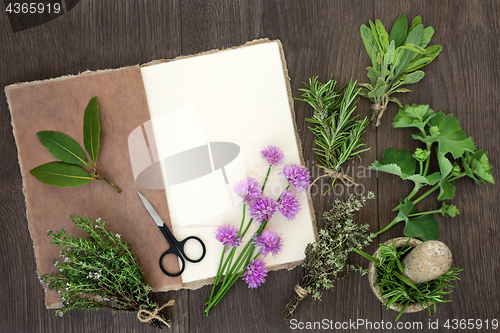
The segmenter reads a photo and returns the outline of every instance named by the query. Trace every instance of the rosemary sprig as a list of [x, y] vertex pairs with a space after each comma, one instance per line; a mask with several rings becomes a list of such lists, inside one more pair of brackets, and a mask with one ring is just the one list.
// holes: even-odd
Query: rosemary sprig
[[[306, 87], [298, 90], [303, 91], [302, 98], [297, 99], [308, 103], [313, 109], [313, 117], [305, 120], [315, 125], [308, 128], [316, 137], [315, 143], [318, 147], [313, 148], [314, 154], [318, 161], [318, 166], [324, 169], [327, 174], [333, 172], [340, 172], [343, 163], [357, 156], [361, 161], [360, 153], [365, 152], [371, 148], [366, 148], [361, 137], [365, 131], [368, 121], [366, 117], [362, 119], [358, 119], [359, 115], [352, 115], [356, 108], [357, 97], [360, 91], [357, 86], [357, 82], [351, 80], [342, 94], [341, 92], [344, 87], [335, 92], [336, 81], [331, 78], [328, 82], [324, 84], [318, 81], [318, 77], [314, 77], [309, 80], [309, 84], [304, 83]], [[334, 186], [336, 179], [341, 177], [333, 177], [332, 187]]]

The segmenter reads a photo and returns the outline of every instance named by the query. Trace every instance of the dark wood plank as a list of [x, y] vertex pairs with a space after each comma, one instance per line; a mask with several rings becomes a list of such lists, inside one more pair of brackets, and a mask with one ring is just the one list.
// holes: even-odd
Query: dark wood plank
[[[13, 33], [3, 7], [0, 16], [0, 83], [1, 87], [18, 82], [40, 80], [86, 71], [121, 67], [144, 63], [157, 59], [177, 57], [181, 53], [180, 36], [180, 10], [179, 1], [158, 1], [147, 5], [134, 1], [123, 2], [118, 5], [112, 2], [85, 1], [77, 2], [74, 8], [58, 18], [39, 26]], [[1, 306], [1, 332], [142, 332], [151, 331], [147, 324], [140, 323], [133, 314], [117, 314], [113, 316], [111, 311], [78, 311], [61, 318], [53, 318], [53, 311], [45, 309], [44, 294], [37, 277], [31, 239], [27, 227], [24, 196], [22, 192], [22, 182], [17, 161], [17, 152], [10, 123], [10, 114], [3, 92], [0, 107], [0, 161], [0, 219], [2, 223], [0, 238], [0, 248], [2, 255], [0, 270], [0, 292], [4, 300]], [[184, 331], [188, 324], [188, 295], [186, 291], [157, 294], [160, 302], [173, 298], [177, 301], [176, 306], [170, 309], [174, 331]]]
[[[487, 149], [490, 162], [495, 168], [494, 176], [498, 179], [499, 133], [496, 129], [500, 121], [496, 109], [499, 87], [498, 73], [499, 67], [496, 55], [499, 45], [497, 36], [499, 11], [500, 7], [496, 1], [461, 1], [459, 6], [455, 1], [441, 1], [438, 7], [434, 1], [397, 1], [390, 4], [375, 2], [375, 17], [390, 26], [400, 14], [406, 14], [410, 21], [415, 15], [421, 15], [424, 26], [432, 25], [436, 32], [431, 43], [443, 45], [443, 51], [433, 63], [423, 69], [426, 75], [422, 81], [409, 88], [413, 91], [402, 98], [403, 103], [429, 104], [432, 109], [454, 114], [460, 121], [462, 127], [479, 148]], [[420, 321], [425, 323], [439, 319], [440, 327], [436, 332], [448, 332], [442, 325], [448, 319], [485, 319], [498, 317], [500, 310], [499, 284], [496, 275], [500, 268], [496, 238], [499, 234], [498, 223], [499, 210], [498, 206], [499, 194], [498, 183], [477, 186], [471, 179], [458, 179], [456, 197], [450, 201], [460, 209], [460, 215], [454, 218], [436, 217], [441, 227], [439, 238], [450, 247], [454, 257], [453, 266], [464, 269], [453, 293], [448, 298], [453, 302], [438, 305], [436, 314], [429, 317], [427, 312], [403, 316], [399, 321]], [[411, 151], [420, 146], [411, 136], [412, 130], [390, 128], [390, 123], [398, 108], [393, 105], [384, 117], [382, 125], [378, 132], [378, 159], [386, 147], [407, 148]], [[389, 175], [381, 175], [379, 185], [381, 226], [386, 225], [395, 215], [389, 211], [397, 204], [397, 200], [406, 196], [411, 189], [407, 184], [403, 186], [401, 180]], [[440, 208], [435, 194], [418, 205], [419, 210], [424, 211]], [[382, 241], [402, 234], [403, 224], [381, 236]], [[394, 321], [397, 312], [384, 310], [383, 317], [385, 321]], [[481, 332], [490, 331], [483, 328]]]
[[[338, 88], [349, 82], [350, 78], [358, 79], [364, 76], [364, 68], [358, 64], [363, 61], [363, 45], [359, 35], [359, 26], [371, 17], [373, 9], [372, 2], [320, 1], [296, 2], [266, 1], [185, 1], [182, 5], [183, 54], [196, 53], [212, 49], [235, 46], [257, 38], [280, 39], [283, 45], [294, 97], [300, 97], [299, 88], [311, 77], [317, 75], [322, 82], [326, 82], [332, 73], [338, 84]], [[190, 324], [192, 331], [199, 332], [219, 330], [230, 332], [243, 330], [277, 332], [289, 331], [290, 326], [285, 323], [280, 314], [293, 295], [293, 288], [300, 277], [300, 267], [290, 271], [271, 272], [265, 285], [255, 290], [249, 290], [242, 281], [238, 282], [207, 318], [203, 311], [203, 305], [209, 297], [211, 287], [207, 286], [198, 291], [190, 292], [191, 315]], [[336, 283], [336, 288], [325, 293], [322, 303], [308, 298], [303, 301], [296, 313], [296, 319], [300, 321], [320, 321], [325, 317], [339, 322], [355, 318], [362, 318], [374, 321], [380, 320], [379, 304], [370, 293], [368, 281], [356, 274]], [[310, 134], [304, 119], [310, 116], [311, 110], [305, 103], [297, 101], [295, 107], [297, 122], [306, 162], [315, 178], [320, 175], [311, 150], [314, 138]], [[348, 190], [352, 194], [355, 189], [339, 186], [336, 195], [332, 192], [324, 198], [318, 193], [314, 198], [314, 206], [319, 225], [324, 225], [320, 218], [323, 211], [330, 208], [335, 198], [346, 198]], [[377, 229], [377, 204], [374, 200], [358, 215], [358, 219], [373, 223], [373, 232]], [[364, 154], [362, 163], [356, 162], [345, 165], [345, 171], [351, 173], [354, 169], [356, 174], [377, 156], [374, 150]], [[361, 172], [363, 186], [358, 189], [359, 193], [370, 190], [376, 191], [376, 177]], [[362, 99], [359, 103], [359, 114], [369, 115], [370, 104]], [[369, 145], [375, 140], [375, 133], [370, 130], [364, 138]], [[351, 261], [361, 263], [354, 255]]]
[[[401, 12], [412, 18], [420, 13], [425, 26], [431, 25], [437, 30], [432, 43], [443, 45], [443, 52], [432, 64], [424, 68], [427, 77], [411, 88], [412, 92], [401, 97], [403, 103], [429, 104], [433, 109], [456, 114], [466, 132], [472, 136], [478, 148], [486, 149], [497, 176], [500, 155], [497, 105], [499, 101], [499, 65], [495, 54], [499, 48], [498, 31], [499, 4], [495, 0], [433, 1], [334, 1], [320, 0], [306, 1], [196, 1], [178, 0], [141, 2], [65, 1], [66, 6], [76, 4], [68, 13], [37, 27], [13, 33], [7, 15], [0, 13], [0, 83], [2, 87], [11, 83], [44, 79], [85, 71], [121, 67], [149, 61], [239, 45], [256, 38], [280, 39], [283, 43], [294, 97], [299, 97], [300, 83], [315, 75], [325, 82], [332, 72], [339, 84], [347, 83], [350, 77], [366, 83], [365, 68], [370, 64], [359, 35], [359, 26], [377, 18], [389, 26]], [[44, 295], [38, 281], [30, 236], [27, 228], [24, 199], [14, 140], [6, 100], [2, 97], [0, 109], [0, 219], [2, 226], [0, 233], [0, 280], [2, 332], [85, 332], [106, 331], [132, 332], [153, 331], [149, 327], [138, 322], [132, 314], [78, 311], [61, 318], [54, 318], [44, 305]], [[451, 202], [459, 207], [461, 214], [454, 218], [436, 217], [441, 224], [440, 238], [453, 250], [456, 267], [465, 268], [449, 303], [438, 305], [437, 313], [429, 317], [426, 312], [403, 316], [400, 322], [422, 322], [426, 332], [428, 320], [439, 320], [441, 327], [433, 332], [446, 332], [441, 325], [448, 319], [498, 319], [500, 308], [498, 275], [500, 271], [498, 238], [499, 192], [498, 185], [476, 185], [467, 178], [457, 181], [457, 195]], [[291, 330], [279, 315], [292, 294], [292, 289], [300, 275], [299, 270], [271, 272], [267, 282], [258, 290], [249, 290], [244, 283], [237, 283], [207, 319], [202, 307], [210, 292], [210, 286], [195, 291], [178, 291], [155, 295], [162, 301], [175, 298], [178, 304], [170, 310], [174, 332], [195, 332], [281, 332]], [[371, 292], [366, 278], [352, 275], [336, 283], [336, 288], [325, 293], [321, 302], [306, 298], [297, 310], [296, 319], [300, 321], [320, 321], [325, 318], [339, 322], [361, 319], [394, 323], [396, 312], [384, 310]], [[357, 215], [359, 222], [370, 223], [373, 232], [388, 223], [394, 216], [390, 209], [411, 190], [411, 186], [388, 174], [357, 176], [367, 190], [376, 191], [377, 199]], [[377, 132], [368, 131], [364, 138], [372, 150], [363, 155], [363, 162], [354, 162], [353, 167], [367, 167], [374, 159], [381, 159], [383, 149], [389, 147], [414, 149], [420, 145], [410, 138], [411, 130], [393, 129], [390, 124], [398, 108], [391, 104]], [[306, 160], [316, 176], [314, 157], [310, 149], [314, 143], [304, 119], [311, 111], [303, 102], [295, 101], [297, 122]], [[314, 205], [317, 219], [338, 198], [346, 198], [346, 191], [323, 198], [314, 196]], [[378, 237], [377, 242], [402, 235], [403, 229], [401, 225]], [[367, 100], [358, 101], [359, 114], [369, 116], [370, 106]], [[419, 208], [435, 209], [437, 204], [433, 198], [422, 202]], [[366, 261], [354, 255], [351, 261], [366, 265]], [[381, 330], [362, 329], [358, 331], [376, 332]], [[375, 250], [375, 243], [367, 251]]]

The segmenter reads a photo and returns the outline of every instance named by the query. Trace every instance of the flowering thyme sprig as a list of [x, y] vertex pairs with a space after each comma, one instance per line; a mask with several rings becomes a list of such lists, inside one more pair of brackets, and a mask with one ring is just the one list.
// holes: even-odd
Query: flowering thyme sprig
[[[71, 310], [92, 309], [110, 309], [114, 312], [119, 311], [147, 311], [154, 312], [158, 305], [149, 298], [152, 289], [144, 280], [144, 274], [140, 266], [135, 259], [128, 245], [118, 233], [114, 234], [106, 228], [104, 221], [99, 218], [94, 222], [90, 219], [75, 215], [71, 215], [72, 221], [86, 233], [88, 237], [71, 237], [63, 230], [54, 232], [48, 229], [48, 235], [52, 237], [51, 243], [61, 247], [59, 258], [54, 260], [54, 266], [58, 269], [58, 273], [48, 274], [43, 275], [40, 280], [47, 285], [50, 290], [57, 291], [63, 304], [62, 308], [55, 311], [55, 316], [62, 316]], [[159, 328], [163, 325], [169, 326], [163, 312], [159, 311], [148, 323]]]
[[366, 275], [366, 271], [354, 265], [347, 264], [347, 258], [354, 249], [360, 249], [368, 245], [376, 235], [369, 232], [369, 224], [361, 225], [353, 221], [354, 212], [365, 206], [365, 200], [374, 198], [374, 194], [370, 192], [359, 200], [352, 195], [345, 201], [336, 200], [331, 210], [323, 213], [323, 218], [325, 222], [325, 227], [319, 231], [319, 241], [308, 244], [305, 251], [306, 257], [302, 263], [302, 277], [296, 286], [294, 296], [283, 312], [287, 321], [292, 317], [299, 302], [311, 292], [314, 299], [320, 299], [322, 295], [322, 290], [332, 288], [334, 281], [340, 279], [354, 270]]
[[[274, 146], [268, 146], [261, 151], [261, 157], [265, 158], [269, 165], [263, 185], [259, 188], [256, 181], [250, 177], [237, 183], [233, 190], [243, 199], [243, 215], [237, 235], [235, 226], [230, 231], [231, 237], [237, 237], [239, 241], [244, 238], [254, 219], [260, 223], [259, 228], [246, 244], [234, 261], [237, 246], [231, 246], [231, 250], [224, 261], [228, 244], [222, 241], [227, 233], [228, 227], [219, 227], [215, 237], [224, 245], [217, 273], [215, 278], [210, 297], [207, 303], [206, 314], [208, 316], [210, 309], [218, 303], [236, 281], [241, 277], [248, 284], [249, 288], [255, 288], [264, 283], [267, 276], [267, 269], [264, 262], [258, 256], [265, 256], [271, 253], [274, 257], [282, 251], [283, 243], [281, 236], [274, 232], [265, 228], [270, 218], [278, 211], [289, 220], [293, 220], [300, 209], [300, 203], [290, 188], [293, 187], [297, 192], [308, 188], [310, 180], [309, 173], [305, 167], [293, 164], [285, 166], [281, 173], [287, 178], [288, 184], [277, 200], [267, 196], [262, 196], [262, 192], [265, 188], [271, 169], [282, 163], [284, 156], [280, 149]], [[250, 210], [250, 219], [245, 226], [245, 219], [247, 204]], [[257, 254], [253, 253], [257, 248]], [[219, 289], [215, 292], [218, 285]]]

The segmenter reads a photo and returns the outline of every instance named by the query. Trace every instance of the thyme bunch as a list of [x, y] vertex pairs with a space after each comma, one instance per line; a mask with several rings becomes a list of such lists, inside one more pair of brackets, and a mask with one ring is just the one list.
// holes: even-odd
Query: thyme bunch
[[[369, 224], [357, 224], [353, 219], [354, 212], [359, 210], [364, 206], [367, 199], [374, 199], [374, 194], [370, 191], [365, 198], [364, 196], [359, 200], [352, 194], [346, 201], [336, 200], [331, 210], [323, 213], [323, 218], [325, 222], [325, 227], [319, 231], [319, 240], [307, 245], [305, 252], [306, 256], [301, 265], [303, 273], [296, 289], [296, 293], [283, 312], [287, 321], [291, 318], [299, 303], [307, 294], [311, 294], [315, 300], [321, 299], [323, 291], [334, 287], [334, 282], [344, 277], [354, 270], [365, 276], [367, 270], [355, 265], [347, 264], [347, 258], [354, 249], [361, 249], [366, 246], [374, 239], [375, 235], [369, 232]], [[303, 292], [297, 292], [298, 288]]]
[[314, 155], [318, 161], [318, 166], [326, 171], [325, 176], [333, 177], [332, 188], [338, 178], [347, 183], [355, 184], [354, 180], [340, 172], [343, 163], [357, 156], [360, 160], [359, 154], [370, 149], [365, 147], [362, 137], [368, 123], [368, 118], [358, 119], [359, 114], [353, 116], [360, 91], [356, 81], [351, 80], [344, 90], [335, 91], [336, 81], [331, 78], [327, 83], [318, 82], [318, 77], [314, 77], [309, 80], [309, 84], [305, 84], [306, 88], [298, 89], [303, 92], [302, 98], [297, 99], [308, 103], [313, 109], [313, 117], [305, 120], [315, 125], [308, 128], [316, 137], [315, 143], [318, 147], [313, 148]]
[[88, 238], [68, 236], [65, 230], [55, 231], [48, 230], [48, 235], [52, 237], [51, 242], [61, 248], [59, 257], [53, 261], [54, 266], [58, 269], [59, 273], [46, 274], [41, 277], [41, 281], [47, 284], [49, 289], [59, 292], [59, 296], [63, 303], [63, 307], [55, 311], [55, 316], [62, 316], [71, 310], [89, 310], [110, 309], [114, 312], [119, 311], [129, 311], [134, 312], [144, 310], [148, 311], [146, 317], [151, 316], [149, 323], [154, 327], [170, 326], [161, 311], [156, 314], [157, 304], [150, 299], [149, 295], [152, 290], [151, 286], [144, 282], [144, 274], [127, 244], [118, 233], [114, 234], [106, 228], [104, 220], [98, 219], [94, 222], [89, 218], [72, 215], [71, 220], [87, 234]]

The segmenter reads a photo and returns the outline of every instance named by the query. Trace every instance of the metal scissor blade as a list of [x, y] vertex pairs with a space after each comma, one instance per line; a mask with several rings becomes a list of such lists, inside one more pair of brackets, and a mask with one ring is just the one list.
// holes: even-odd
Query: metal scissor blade
[[142, 202], [146, 209], [149, 213], [155, 222], [159, 227], [163, 227], [164, 223], [160, 216], [159, 215], [147, 199], [142, 193], [138, 192], [138, 194]]

